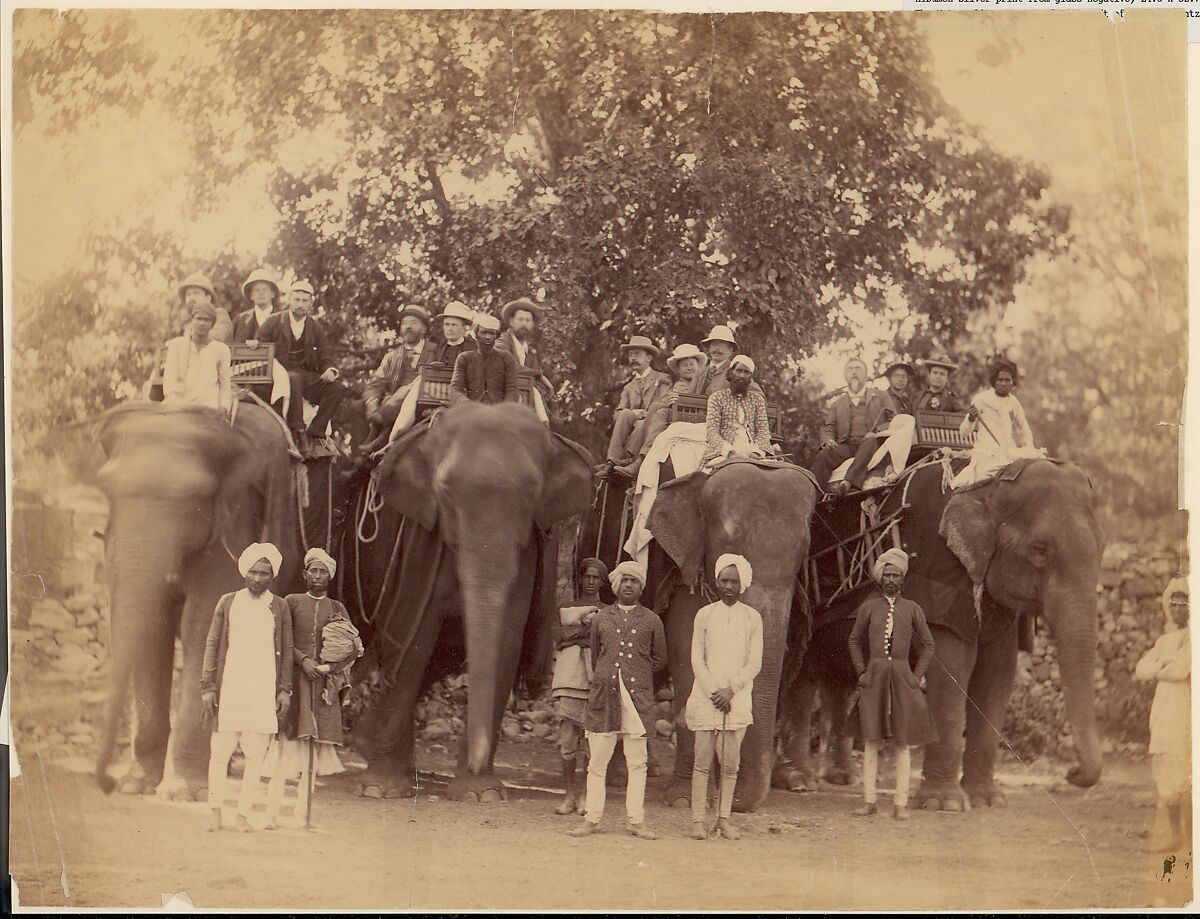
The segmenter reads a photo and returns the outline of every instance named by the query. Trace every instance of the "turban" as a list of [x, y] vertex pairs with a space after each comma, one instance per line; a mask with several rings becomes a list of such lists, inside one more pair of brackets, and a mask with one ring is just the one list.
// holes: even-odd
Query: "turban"
[[1166, 621], [1167, 631], [1174, 631], [1177, 627], [1171, 614], [1170, 605], [1171, 597], [1175, 594], [1180, 593], [1189, 596], [1188, 582], [1185, 576], [1178, 576], [1170, 581], [1165, 590], [1162, 599], [1162, 605]]
[[750, 563], [743, 556], [730, 553], [719, 556], [715, 567], [714, 578], [718, 578], [723, 570], [727, 567], [732, 566], [736, 568], [740, 582], [742, 594], [749, 589], [752, 583], [752, 569]]
[[252, 543], [242, 552], [238, 560], [238, 570], [243, 577], [247, 576], [251, 568], [259, 561], [265, 559], [272, 566], [272, 576], [278, 575], [282, 562], [282, 556], [278, 549], [271, 543]]
[[885, 567], [890, 564], [898, 568], [902, 575], [906, 575], [909, 567], [909, 556], [902, 549], [892, 548], [881, 554], [875, 563], [872, 571], [873, 577], [877, 582], [881, 580]]
[[635, 561], [628, 560], [618, 564], [609, 576], [610, 583], [614, 592], [618, 590], [622, 577], [628, 576], [638, 580], [644, 590], [646, 583], [646, 569]]
[[740, 365], [745, 367], [752, 375], [755, 371], [755, 364], [751, 358], [743, 354], [738, 354], [730, 361], [730, 368]]
[[476, 313], [475, 320], [475, 324], [478, 329], [485, 330], [500, 331], [500, 324], [497, 318], [488, 314], [482, 313]]
[[307, 570], [311, 563], [315, 561], [325, 566], [331, 578], [335, 575], [336, 569], [336, 563], [332, 557], [323, 549], [319, 547], [314, 547], [309, 549], [304, 558], [304, 567]]
[[587, 572], [590, 568], [597, 568], [601, 577], [607, 579], [609, 575], [609, 571], [607, 565], [599, 558], [592, 557], [583, 560], [580, 564], [578, 569], [581, 576]]
[[190, 317], [203, 317], [215, 322], [217, 318], [217, 313], [215, 307], [209, 303], [200, 303], [193, 305], [190, 309]]

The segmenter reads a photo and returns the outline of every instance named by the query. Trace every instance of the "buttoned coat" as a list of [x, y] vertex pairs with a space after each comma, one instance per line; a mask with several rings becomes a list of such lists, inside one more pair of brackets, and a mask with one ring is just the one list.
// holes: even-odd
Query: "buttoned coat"
[[[844, 392], [826, 405], [821, 430], [821, 443], [832, 440], [838, 443], [848, 443], [850, 438], [853, 407], [849, 394]], [[871, 432], [884, 413], [885, 403], [883, 394], [873, 387], [869, 387], [864, 390], [861, 398], [864, 402], [868, 424], [866, 432]]]
[[655, 700], [652, 675], [667, 665], [667, 652], [664, 628], [661, 619], [646, 607], [639, 605], [627, 612], [615, 604], [601, 607], [592, 622], [590, 646], [593, 674], [584, 726], [587, 731], [594, 733], [620, 732], [621, 728], [622, 706], [618, 680], [623, 680], [648, 736], [654, 729]]
[[282, 311], [269, 317], [257, 331], [258, 342], [272, 342], [276, 343], [275, 358], [287, 371], [306, 370], [319, 375], [335, 366], [325, 333], [319, 321], [310, 315], [306, 317], [301, 339], [297, 342], [292, 331], [289, 311]]
[[624, 385], [620, 395], [618, 409], [648, 410], [653, 403], [663, 398], [671, 391], [672, 381], [668, 374], [651, 369], [645, 378], [639, 379], [636, 375]]
[[919, 394], [913, 405], [913, 411], [956, 412], [965, 411], [963, 400], [950, 389], [945, 389], [940, 392], [936, 392], [926, 386]]

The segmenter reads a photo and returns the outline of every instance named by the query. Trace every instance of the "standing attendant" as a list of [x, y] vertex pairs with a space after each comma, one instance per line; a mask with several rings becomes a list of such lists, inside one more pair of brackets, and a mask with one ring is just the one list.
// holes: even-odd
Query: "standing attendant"
[[222, 828], [222, 811], [229, 761], [240, 745], [245, 761], [236, 827], [243, 832], [253, 830], [248, 820], [264, 776], [270, 778], [267, 754], [271, 738], [283, 729], [292, 694], [292, 622], [287, 603], [266, 589], [281, 568], [282, 556], [275, 546], [268, 543], [254, 543], [245, 549], [237, 562], [245, 587], [218, 600], [206, 642], [200, 685], [205, 722], [216, 726], [212, 737], [208, 779], [210, 816], [209, 831]]
[[642, 839], [658, 839], [657, 835], [644, 824], [644, 802], [647, 771], [647, 737], [654, 725], [653, 673], [665, 667], [667, 660], [665, 636], [661, 618], [638, 602], [645, 586], [646, 570], [632, 560], [620, 563], [609, 576], [617, 601], [614, 605], [602, 608], [592, 623], [590, 645], [593, 675], [585, 721], [591, 760], [588, 769], [586, 815], [583, 823], [571, 832], [571, 836], [588, 836], [598, 831], [605, 805], [607, 766], [620, 739], [629, 771], [626, 789], [628, 832]]
[[695, 680], [685, 710], [687, 726], [695, 734], [695, 754], [691, 793], [693, 826], [692, 839], [708, 839], [705, 817], [709, 773], [714, 752], [720, 765], [719, 817], [714, 830], [726, 839], [740, 839], [740, 834], [731, 824], [732, 804], [740, 761], [740, 748], [748, 726], [752, 723], [752, 685], [761, 668], [763, 647], [761, 614], [738, 599], [752, 584], [752, 567], [741, 555], [725, 554], [718, 559], [714, 570], [720, 600], [699, 610], [694, 621], [691, 660]]
[[[314, 289], [308, 281], [297, 281], [290, 287], [288, 312], [271, 315], [258, 329], [257, 341], [275, 343], [275, 355], [288, 374], [290, 390], [287, 420], [302, 456], [311, 456], [310, 437], [322, 437], [347, 392], [338, 379], [340, 375], [334, 363], [325, 331], [320, 322], [310, 315], [314, 298]], [[303, 403], [306, 399], [317, 406], [317, 413], [306, 427], [303, 418]]]
[[1135, 674], [1136, 679], [1157, 683], [1150, 715], [1150, 737], [1149, 752], [1160, 805], [1167, 813], [1171, 833], [1164, 851], [1190, 851], [1192, 835], [1192, 790], [1189, 608], [1189, 594], [1186, 578], [1178, 577], [1171, 581], [1162, 597], [1167, 630], [1137, 664]]
[[343, 745], [342, 701], [343, 689], [348, 688], [348, 669], [362, 653], [362, 644], [344, 605], [328, 596], [329, 584], [336, 571], [336, 563], [322, 548], [315, 547], [306, 552], [304, 574], [307, 591], [286, 596], [292, 629], [294, 702], [287, 720], [287, 730], [279, 738], [278, 762], [271, 783], [268, 828], [274, 827], [283, 795], [284, 781], [302, 774], [308, 777], [309, 753], [313, 753], [315, 775], [337, 774], [345, 771], [334, 748]]
[[601, 605], [600, 590], [604, 579], [608, 577], [608, 569], [604, 562], [596, 558], [589, 558], [581, 562], [579, 570], [581, 593], [570, 606], [560, 609], [560, 629], [556, 643], [557, 653], [554, 665], [552, 685], [552, 699], [560, 719], [559, 742], [565, 797], [555, 811], [559, 816], [584, 812], [585, 797], [577, 793], [576, 782], [577, 766], [581, 760], [586, 761], [583, 724], [585, 719], [592, 678], [590, 651], [591, 624]]
[[218, 410], [228, 418], [232, 408], [231, 355], [228, 345], [212, 338], [210, 334], [217, 316], [214, 309], [209, 303], [196, 303], [191, 306], [192, 321], [188, 333], [168, 341], [163, 373], [163, 403], [201, 405]]
[[[851, 659], [858, 675], [860, 724], [864, 746], [863, 780], [865, 804], [853, 812], [856, 817], [877, 814], [876, 790], [879, 750], [884, 739], [897, 744], [894, 817], [909, 820], [907, 806], [911, 764], [909, 748], [936, 740], [920, 684], [934, 656], [933, 638], [920, 605], [899, 596], [909, 565], [908, 555], [895, 547], [880, 555], [872, 572], [884, 595], [868, 599], [859, 607], [849, 641]], [[909, 650], [914, 637], [921, 649], [915, 669], [909, 669]]]

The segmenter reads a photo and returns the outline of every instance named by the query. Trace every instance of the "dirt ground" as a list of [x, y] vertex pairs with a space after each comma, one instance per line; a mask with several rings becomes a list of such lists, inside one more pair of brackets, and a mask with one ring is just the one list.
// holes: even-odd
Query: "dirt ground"
[[517, 785], [503, 804], [460, 804], [440, 797], [454, 757], [441, 745], [421, 749], [423, 792], [412, 800], [371, 800], [356, 796], [357, 763], [348, 755], [348, 773], [323, 779], [314, 800], [314, 830], [286, 826], [274, 832], [206, 834], [204, 804], [171, 804], [152, 797], [103, 796], [91, 776], [88, 757], [25, 756], [11, 790], [12, 870], [23, 906], [161, 908], [171, 894], [182, 892], [199, 908], [521, 909], [781, 909], [795, 910], [1014, 909], [1179, 906], [1191, 899], [1192, 866], [1184, 854], [1164, 873], [1164, 853], [1152, 851], [1160, 833], [1148, 765], [1130, 761], [1110, 763], [1103, 784], [1086, 792], [1070, 787], [1054, 772], [1008, 764], [1009, 808], [956, 814], [916, 811], [907, 825], [886, 816], [852, 819], [860, 789], [825, 786], [816, 793], [773, 792], [761, 813], [734, 816], [743, 840], [698, 842], [685, 838], [690, 815], [658, 803], [668, 770], [667, 749], [660, 754], [664, 776], [651, 780], [647, 820], [663, 838], [641, 841], [623, 832], [623, 793], [610, 789], [604, 833], [584, 840], [565, 835], [576, 819], [554, 816], [555, 795], [531, 786], [554, 787], [555, 750], [546, 744], [503, 743], [498, 760], [504, 780]]

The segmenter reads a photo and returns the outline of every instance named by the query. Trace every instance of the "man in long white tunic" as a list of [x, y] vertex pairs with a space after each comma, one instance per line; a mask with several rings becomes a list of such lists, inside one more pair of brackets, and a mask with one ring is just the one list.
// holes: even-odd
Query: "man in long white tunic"
[[1173, 852], [1191, 844], [1191, 742], [1189, 596], [1186, 578], [1180, 577], [1171, 581], [1163, 595], [1166, 631], [1136, 665], [1135, 679], [1157, 682], [1150, 717], [1150, 740], [1148, 751], [1152, 759], [1152, 769], [1161, 807], [1166, 808], [1171, 836], [1163, 850]]
[[960, 427], [960, 433], [966, 437], [976, 436], [969, 465], [953, 479], [952, 487], [957, 488], [985, 479], [1019, 458], [1041, 456], [1044, 452], [1034, 448], [1032, 433], [1022, 406], [1012, 392], [1018, 380], [1017, 366], [1009, 360], [999, 360], [989, 370], [990, 389], [982, 390], [973, 397], [970, 408]]
[[200, 687], [206, 723], [216, 724], [211, 741], [209, 771], [210, 832], [221, 829], [229, 761], [239, 745], [246, 761], [238, 806], [237, 828], [242, 831], [253, 830], [248, 818], [265, 776], [268, 780], [274, 768], [266, 761], [270, 739], [282, 729], [281, 722], [289, 708], [292, 689], [292, 623], [286, 602], [266, 589], [283, 562], [279, 549], [268, 543], [253, 543], [243, 551], [237, 563], [246, 586], [219, 599], [207, 639]]
[[694, 621], [691, 654], [694, 681], [685, 712], [687, 726], [695, 734], [695, 753], [691, 793], [694, 839], [706, 840], [705, 814], [709, 773], [714, 751], [720, 764], [719, 818], [714, 830], [726, 839], [740, 839], [740, 834], [731, 824], [732, 805], [740, 760], [740, 747], [748, 726], [752, 723], [752, 685], [761, 668], [763, 648], [762, 621], [758, 611], [738, 599], [752, 584], [752, 570], [748, 561], [740, 555], [724, 554], [716, 562], [715, 573], [720, 600], [699, 610]]

